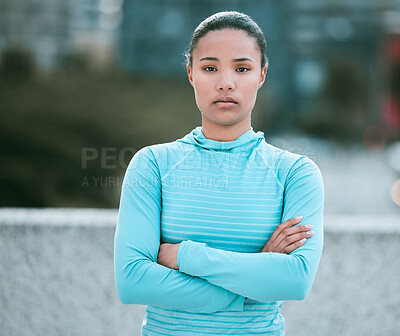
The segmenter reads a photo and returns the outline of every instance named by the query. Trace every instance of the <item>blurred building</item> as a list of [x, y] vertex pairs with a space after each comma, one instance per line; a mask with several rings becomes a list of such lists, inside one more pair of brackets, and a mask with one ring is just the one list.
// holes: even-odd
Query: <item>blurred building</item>
[[382, 36], [380, 48], [380, 68], [382, 72], [384, 80], [380, 91], [382, 92], [382, 122], [389, 137], [393, 139], [400, 140], [400, 12], [390, 11], [385, 14], [385, 34]]
[[114, 47], [115, 36], [121, 19], [121, 10], [122, 0], [20, 0], [16, 1], [8, 0], [0, 0], [0, 53], [4, 50], [10, 48], [21, 48], [30, 51], [33, 55], [39, 67], [45, 69], [53, 69], [58, 67], [66, 58], [77, 53], [88, 53], [97, 57], [100, 63], [109, 55]]
[[[296, 105], [301, 102], [304, 106], [304, 110], [308, 110], [314, 97], [319, 95], [324, 88], [328, 85], [327, 80], [341, 82], [340, 75], [347, 78], [358, 71], [356, 68], [352, 69], [352, 65], [362, 67], [362, 71], [366, 74], [366, 79], [372, 74], [374, 66], [378, 61], [378, 49], [382, 28], [381, 17], [383, 11], [393, 7], [397, 1], [358, 0], [346, 1], [314, 1], [308, 0], [298, 1], [292, 0], [291, 11], [292, 16], [291, 23], [291, 33], [288, 41], [291, 45], [290, 56], [291, 61], [288, 68], [292, 75], [295, 95], [292, 103]], [[329, 78], [330, 68], [335, 68], [337, 74]], [[353, 93], [357, 94], [358, 87], [354, 87]], [[336, 61], [343, 61], [336, 65]]]
[[[370, 123], [379, 121], [384, 88], [381, 84], [386, 82], [386, 78], [389, 74], [383, 65], [390, 48], [382, 48], [382, 41], [387, 41], [386, 37], [396, 31], [400, 34], [400, 0], [386, 0], [318, 1], [306, 0], [298, 1], [292, 0], [291, 34], [288, 41], [291, 46], [288, 68], [292, 75], [291, 83], [293, 87], [292, 105], [297, 107], [296, 112], [304, 118], [317, 110], [321, 115], [321, 120], [329, 117], [332, 130], [336, 132], [339, 124], [344, 125], [343, 136], [360, 131]], [[326, 130], [319, 124], [321, 134]]]
[[327, 100], [327, 104], [340, 101], [349, 108], [342, 108], [341, 103], [332, 108], [343, 111], [344, 118], [349, 117], [348, 124], [360, 123], [362, 119], [375, 113], [379, 106], [379, 94], [375, 86], [379, 60], [379, 47], [382, 36], [385, 32], [385, 18], [388, 11], [400, 12], [400, 0], [291, 0], [279, 1], [241, 0], [209, 0], [205, 1], [187, 0], [139, 0], [124, 2], [119, 42], [119, 60], [121, 65], [130, 72], [156, 75], [181, 76], [185, 75], [183, 54], [188, 45], [193, 30], [205, 17], [222, 10], [238, 10], [246, 13], [253, 17], [263, 30], [267, 39], [267, 53], [270, 59], [270, 65], [266, 84], [285, 112], [285, 122], [289, 124], [299, 117], [315, 112], [318, 97]]

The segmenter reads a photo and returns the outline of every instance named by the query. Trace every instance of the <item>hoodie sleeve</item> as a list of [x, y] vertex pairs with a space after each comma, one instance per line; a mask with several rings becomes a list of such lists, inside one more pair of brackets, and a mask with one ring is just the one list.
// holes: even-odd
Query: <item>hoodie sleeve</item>
[[157, 258], [160, 242], [161, 183], [160, 175], [157, 163], [150, 148], [146, 147], [136, 153], [128, 166], [123, 183], [120, 202], [117, 226], [114, 241], [114, 269], [117, 292], [122, 304], [139, 304], [204, 313], [211, 313], [219, 311], [242, 311], [245, 298], [228, 290], [196, 277], [168, 268], [157, 263]]
[[181, 272], [207, 280], [211, 283], [248, 298], [265, 302], [271, 301], [302, 300], [308, 295], [313, 283], [323, 248], [323, 185], [321, 173], [315, 163], [306, 157], [300, 157], [290, 168], [286, 177], [284, 192], [284, 207], [282, 217], [282, 222], [300, 215], [304, 216], [301, 224], [313, 224], [314, 235], [306, 240], [305, 244], [288, 255], [270, 252], [250, 253], [241, 253], [212, 248], [203, 243], [194, 242], [190, 240], [183, 241], [180, 245], [178, 252], [178, 267]]

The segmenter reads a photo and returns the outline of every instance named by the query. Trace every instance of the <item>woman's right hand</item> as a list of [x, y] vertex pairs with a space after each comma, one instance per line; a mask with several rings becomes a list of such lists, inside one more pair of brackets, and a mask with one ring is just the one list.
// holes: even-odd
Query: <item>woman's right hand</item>
[[297, 225], [293, 227], [292, 226], [299, 223], [302, 219], [302, 215], [298, 217], [292, 218], [284, 222], [277, 226], [274, 232], [268, 241], [264, 246], [261, 252], [273, 252], [289, 254], [299, 247], [305, 243], [306, 239], [311, 237], [314, 231], [310, 231], [313, 225]]

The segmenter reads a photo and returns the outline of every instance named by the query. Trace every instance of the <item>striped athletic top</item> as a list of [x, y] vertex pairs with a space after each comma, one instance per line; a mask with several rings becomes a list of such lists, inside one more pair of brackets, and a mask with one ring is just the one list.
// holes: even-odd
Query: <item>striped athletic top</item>
[[[119, 297], [122, 303], [147, 305], [142, 327], [142, 336], [179, 335], [284, 335], [284, 319], [280, 312], [284, 300], [303, 300], [311, 289], [323, 249], [323, 184], [321, 174], [315, 163], [309, 158], [282, 150], [267, 143], [262, 132], [254, 132], [252, 128], [233, 141], [221, 142], [205, 138], [200, 125], [184, 137], [173, 142], [144, 147], [135, 154], [126, 171], [122, 188], [114, 246], [115, 281]], [[300, 224], [312, 224], [314, 233], [302, 246], [289, 254], [260, 252], [278, 225], [286, 220], [300, 215], [304, 217]], [[178, 270], [168, 268], [157, 263], [158, 246], [164, 242], [181, 243], [178, 252]]]

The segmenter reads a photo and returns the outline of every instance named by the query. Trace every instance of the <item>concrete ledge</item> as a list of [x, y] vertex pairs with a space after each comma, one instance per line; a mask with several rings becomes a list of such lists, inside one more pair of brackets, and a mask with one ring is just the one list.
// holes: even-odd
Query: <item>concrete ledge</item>
[[116, 209], [91, 209], [69, 208], [0, 208], [0, 225], [34, 226], [43, 226], [60, 227], [64, 226], [71, 227], [96, 227], [115, 228], [117, 222], [118, 210]]
[[[113, 271], [113, 241], [118, 212], [114, 209], [29, 209], [1, 208], [0, 213], [0, 335], [139, 335], [144, 306], [120, 304], [116, 294]], [[325, 244], [320, 266], [314, 285], [308, 297], [303, 302], [288, 301], [284, 304], [282, 312], [286, 320], [287, 336], [318, 335], [362, 336], [383, 335], [395, 335], [400, 329], [400, 248], [400, 217], [342, 216], [326, 216], [325, 220]]]
[[[98, 227], [102, 227], [115, 228], [118, 215], [118, 209], [110, 209], [53, 208], [0, 208], [0, 225], [44, 226], [59, 226]], [[345, 232], [384, 233], [391, 234], [400, 233], [400, 216], [337, 215], [325, 215], [324, 222], [325, 233], [347, 231]]]

